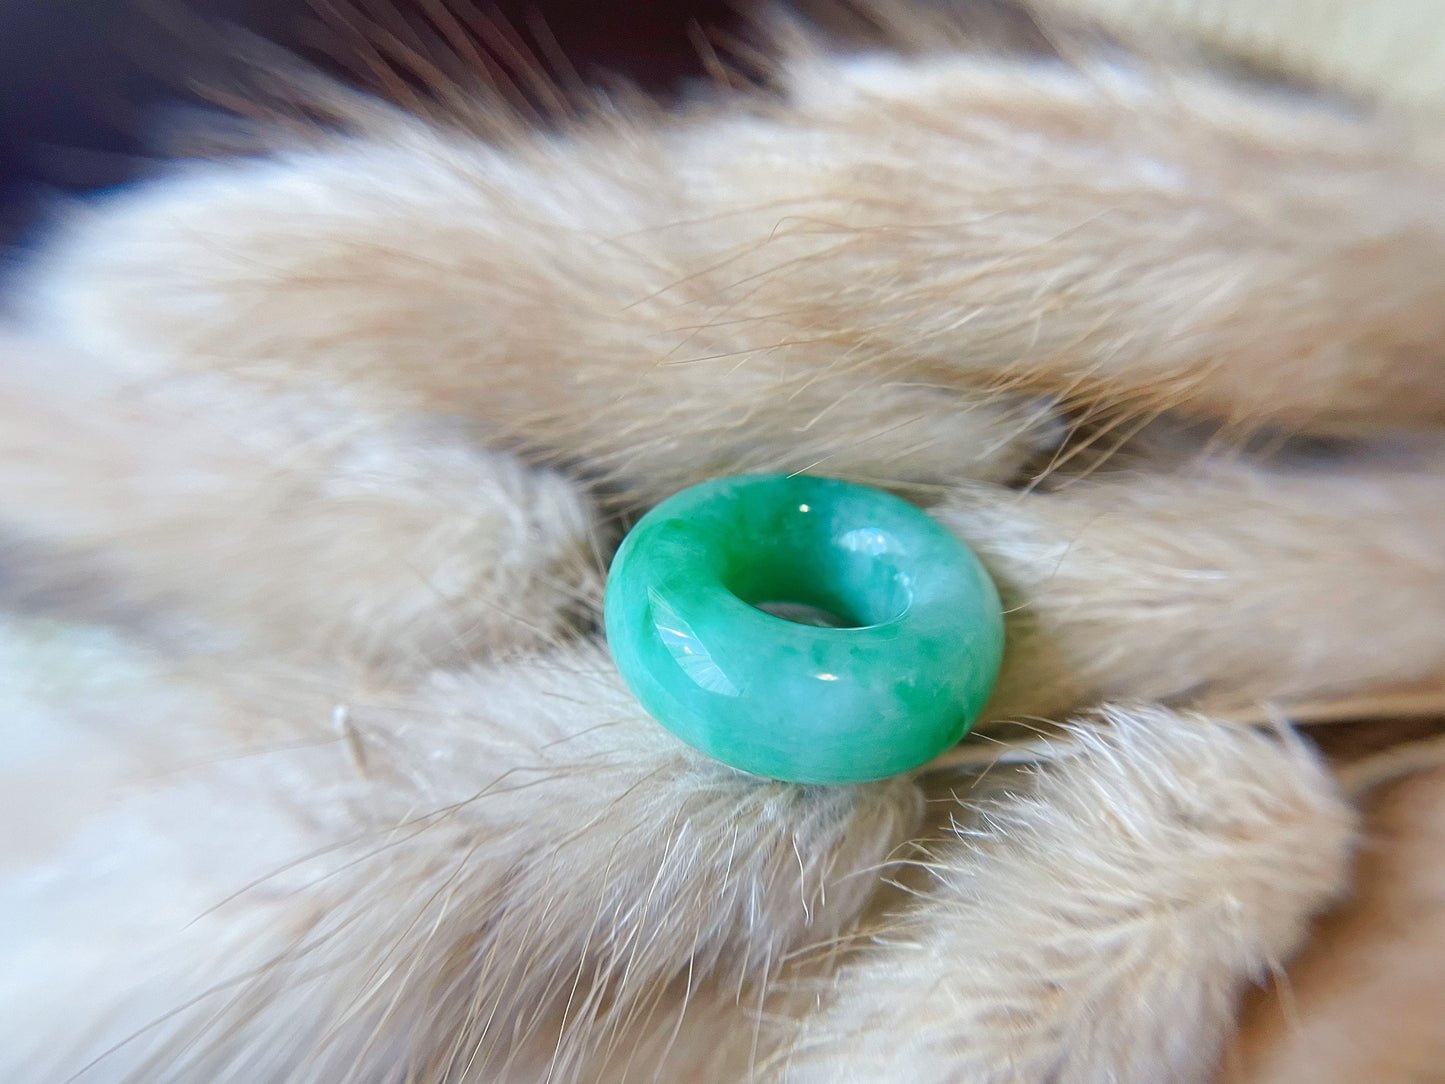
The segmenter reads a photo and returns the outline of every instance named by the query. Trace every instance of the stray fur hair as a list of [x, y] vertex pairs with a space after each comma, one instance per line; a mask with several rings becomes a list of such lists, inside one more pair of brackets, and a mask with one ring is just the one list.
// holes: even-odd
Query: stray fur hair
[[[924, 28], [964, 24], [949, 10], [876, 4], [867, 48], [782, 19], [769, 79], [670, 112], [618, 96], [548, 130], [525, 125], [496, 95], [458, 85], [410, 109], [277, 70], [330, 124], [277, 130], [266, 153], [191, 165], [68, 212], [13, 280], [0, 351], [0, 816], [0, 1078], [29, 1082], [487, 1082], [668, 1080], [1207, 1081], [1222, 1063], [1246, 989], [1284, 967], [1318, 912], [1347, 890], [1356, 818], [1342, 786], [1291, 721], [1445, 715], [1445, 170], [1425, 121], [1213, 67], [1054, 35], [1052, 49], [993, 49]], [[810, 470], [872, 482], [913, 498], [979, 552], [1006, 596], [1009, 658], [977, 737], [909, 776], [853, 787], [800, 787], [751, 777], [706, 760], [649, 720], [619, 681], [597, 627], [607, 555], [631, 517], [680, 486], [722, 473]]]

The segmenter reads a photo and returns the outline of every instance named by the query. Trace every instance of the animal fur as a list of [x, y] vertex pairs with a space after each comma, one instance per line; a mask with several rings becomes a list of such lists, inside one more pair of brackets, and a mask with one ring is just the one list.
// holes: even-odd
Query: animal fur
[[[7, 830], [0, 856], [0, 1078], [30, 1082], [713, 1080], [1207, 1081], [1248, 986], [1283, 966], [1317, 913], [1346, 889], [1354, 815], [1319, 755], [1283, 721], [1445, 708], [1445, 180], [1431, 129], [1364, 105], [1100, 47], [1016, 52], [913, 46], [939, 14], [877, 8], [890, 47], [850, 53], [791, 27], [773, 85], [670, 112], [604, 103], [558, 132], [528, 129], [485, 97], [397, 106], [326, 87], [311, 103], [335, 122], [255, 157], [200, 164], [70, 212], [14, 281], [0, 368], [0, 690]], [[884, 484], [917, 500], [980, 552], [1007, 595], [1010, 655], [981, 740], [910, 776], [849, 788], [800, 788], [739, 775], [678, 744], [631, 701], [600, 643], [596, 619], [606, 555], [628, 517], [679, 486], [723, 472], [809, 469]]]
[[803, 1081], [1138, 1081], [1207, 1079], [1228, 1026], [1237, 986], [1276, 967], [1303, 938], [1305, 916], [1339, 885], [1348, 854], [1353, 817], [1333, 793], [1319, 763], [1297, 744], [1281, 746], [1261, 735], [1156, 708], [1109, 709], [1105, 728], [1077, 727], [1073, 756], [1046, 768], [1031, 790], [982, 807], [979, 825], [956, 827], [956, 838], [928, 856], [938, 882], [848, 964], [780, 1056], [779, 1078]]

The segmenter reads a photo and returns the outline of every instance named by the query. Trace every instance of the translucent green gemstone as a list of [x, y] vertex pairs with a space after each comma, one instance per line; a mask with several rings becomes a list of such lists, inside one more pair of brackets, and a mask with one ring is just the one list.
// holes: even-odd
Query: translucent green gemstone
[[[995, 585], [973, 554], [924, 512], [899, 498], [863, 485], [814, 476], [744, 475], [712, 480], [677, 493], [645, 514], [623, 541], [610, 568], [604, 607], [608, 642], [620, 672], [645, 709], [681, 739], [726, 764], [761, 776], [806, 783], [845, 783], [884, 777], [918, 766], [961, 738], [977, 717], [998, 675], [1004, 644], [1002, 611]], [[776, 616], [788, 607], [823, 611], [840, 627], [822, 627]]]

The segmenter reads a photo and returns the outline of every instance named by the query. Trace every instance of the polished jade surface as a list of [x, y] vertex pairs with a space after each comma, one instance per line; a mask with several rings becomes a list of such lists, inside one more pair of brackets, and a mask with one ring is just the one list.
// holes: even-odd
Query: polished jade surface
[[[679, 738], [724, 763], [757, 775], [803, 783], [848, 783], [890, 776], [922, 764], [959, 739], [973, 723], [992, 689], [1002, 660], [1005, 629], [996, 586], [972, 553], [922, 510], [894, 496], [856, 483], [809, 475], [741, 475], [716, 479], [679, 492], [650, 510], [622, 541], [609, 571], [604, 608], [607, 641], [620, 672], [644, 708]], [[791, 620], [768, 611], [826, 615], [832, 628]]]

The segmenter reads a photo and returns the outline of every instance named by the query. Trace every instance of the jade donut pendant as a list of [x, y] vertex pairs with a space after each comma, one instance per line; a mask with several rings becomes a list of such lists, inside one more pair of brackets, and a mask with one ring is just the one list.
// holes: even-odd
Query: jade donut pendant
[[[718, 478], [678, 492], [645, 514], [621, 543], [609, 571], [604, 606], [606, 636], [620, 673], [643, 707], [676, 736], [724, 764], [761, 776], [801, 783], [838, 784], [886, 777], [916, 767], [957, 741], [975, 721], [995, 682], [1003, 656], [1004, 630], [1000, 600], [993, 582], [972, 552], [923, 511], [903, 500], [867, 486], [818, 476], [759, 474]], [[823, 614], [833, 628], [777, 616], [790, 609]]]

